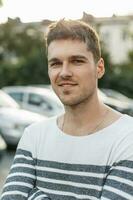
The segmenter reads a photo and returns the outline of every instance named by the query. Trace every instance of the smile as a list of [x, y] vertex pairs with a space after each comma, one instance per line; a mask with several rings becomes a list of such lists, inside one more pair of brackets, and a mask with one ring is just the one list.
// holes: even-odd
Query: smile
[[60, 86], [73, 86], [78, 85], [76, 83], [64, 82], [62, 83], [57, 84]]

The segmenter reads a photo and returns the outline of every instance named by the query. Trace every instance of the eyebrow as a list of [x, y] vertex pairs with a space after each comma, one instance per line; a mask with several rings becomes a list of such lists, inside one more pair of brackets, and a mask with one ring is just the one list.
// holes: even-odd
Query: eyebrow
[[[85, 56], [79, 55], [73, 55], [69, 57], [70, 61], [72, 59], [82, 59], [88, 61], [88, 60]], [[52, 58], [48, 60], [49, 63], [54, 62], [60, 61], [60, 59], [56, 58]]]
[[79, 55], [74, 55], [69, 58], [71, 59], [82, 59], [87, 61], [88, 60], [85, 56]]
[[59, 59], [57, 58], [52, 58], [48, 60], [48, 63], [55, 62], [59, 61]]

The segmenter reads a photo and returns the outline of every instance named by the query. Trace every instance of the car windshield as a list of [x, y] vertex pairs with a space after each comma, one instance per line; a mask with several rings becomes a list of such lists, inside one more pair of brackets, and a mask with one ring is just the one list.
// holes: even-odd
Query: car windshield
[[114, 90], [108, 89], [110, 90], [106, 90], [106, 89], [102, 91], [106, 91], [105, 92], [108, 97], [116, 98], [115, 99], [126, 101], [129, 101], [128, 97], [127, 97], [124, 95]]
[[19, 105], [9, 96], [2, 91], [0, 91], [0, 107], [8, 107], [19, 108]]

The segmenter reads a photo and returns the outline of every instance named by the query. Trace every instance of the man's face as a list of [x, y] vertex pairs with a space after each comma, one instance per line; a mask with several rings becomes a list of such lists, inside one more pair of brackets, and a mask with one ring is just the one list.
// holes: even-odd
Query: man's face
[[101, 60], [96, 64], [95, 64], [93, 56], [91, 52], [87, 50], [87, 47], [85, 43], [78, 40], [53, 40], [55, 41], [51, 42], [48, 48], [48, 71], [52, 86], [55, 92], [60, 99], [64, 105], [71, 106], [77, 105], [81, 103], [83, 103], [90, 100], [95, 94], [96, 96], [97, 83], [97, 79], [101, 77], [103, 75], [104, 71], [104, 67], [103, 60]]

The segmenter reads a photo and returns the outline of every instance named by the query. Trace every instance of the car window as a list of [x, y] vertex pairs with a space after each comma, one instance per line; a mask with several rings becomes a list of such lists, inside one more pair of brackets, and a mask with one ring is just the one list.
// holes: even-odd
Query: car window
[[23, 100], [24, 93], [20, 92], [9, 92], [8, 94], [17, 101], [22, 102]]
[[10, 96], [5, 93], [0, 91], [0, 107], [9, 107], [18, 108], [19, 106]]
[[47, 101], [49, 100], [43, 100], [45, 99], [41, 97], [43, 96], [37, 94], [31, 93], [29, 95], [28, 103], [33, 105], [40, 106], [41, 107], [42, 105], [43, 109], [49, 109], [47, 110], [53, 109], [49, 102]]

